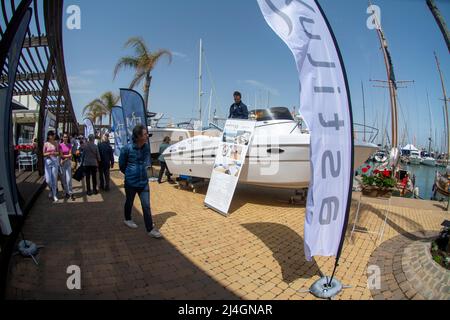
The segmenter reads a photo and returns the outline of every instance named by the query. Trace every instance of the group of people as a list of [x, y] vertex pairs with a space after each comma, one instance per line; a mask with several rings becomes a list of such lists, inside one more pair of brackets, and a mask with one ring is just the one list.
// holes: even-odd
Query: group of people
[[68, 133], [64, 133], [61, 140], [54, 131], [49, 131], [47, 135], [47, 139], [44, 145], [43, 154], [45, 165], [45, 178], [50, 191], [49, 198], [55, 202], [59, 202], [58, 193], [58, 180], [61, 180], [64, 192], [64, 198], [76, 201], [72, 184], [73, 174], [73, 170], [80, 166], [86, 179], [87, 195], [98, 194], [97, 185], [97, 169], [100, 177], [100, 188], [105, 191], [109, 191], [110, 169], [114, 167], [114, 159], [113, 150], [109, 143], [109, 134], [103, 135], [101, 143], [95, 145], [95, 135], [90, 135], [86, 142], [83, 137], [71, 138]]
[[[73, 176], [72, 172], [79, 165], [86, 180], [87, 196], [98, 194], [97, 183], [97, 172], [100, 178], [100, 190], [110, 191], [110, 169], [114, 168], [114, 153], [109, 141], [109, 134], [104, 134], [100, 143], [96, 143], [94, 135], [89, 135], [87, 141], [82, 137], [72, 138], [65, 132], [61, 140], [53, 131], [48, 131], [47, 140], [44, 145], [43, 154], [45, 161], [45, 177], [50, 191], [49, 198], [58, 203], [58, 181], [60, 177], [64, 191], [65, 198], [75, 200], [72, 183]], [[138, 225], [132, 220], [132, 210], [135, 198], [139, 196], [142, 208], [146, 230], [152, 238], [162, 238], [161, 234], [153, 222], [150, 203], [150, 192], [148, 180], [147, 168], [151, 166], [151, 156], [148, 129], [142, 125], [138, 125], [133, 129], [132, 142], [121, 149], [119, 160], [119, 167], [125, 178], [125, 192], [126, 198], [124, 208], [124, 224], [131, 229], [137, 229]], [[241, 100], [240, 92], [234, 92], [234, 103], [230, 108], [229, 118], [236, 119], [248, 119], [249, 114], [246, 106]], [[163, 153], [171, 145], [170, 137], [166, 137], [160, 147], [158, 159], [162, 167], [157, 181], [162, 184], [162, 178], [165, 173], [169, 182], [173, 182], [164, 158]]]

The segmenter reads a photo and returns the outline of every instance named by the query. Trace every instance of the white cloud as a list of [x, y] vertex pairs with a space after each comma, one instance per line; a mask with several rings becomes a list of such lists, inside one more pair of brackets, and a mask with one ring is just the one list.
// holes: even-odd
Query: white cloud
[[188, 59], [188, 55], [185, 54], [180, 52], [174, 51], [173, 50], [172, 55], [175, 57], [180, 58], [184, 60], [187, 60]]
[[68, 76], [68, 82], [71, 94], [91, 94], [95, 93], [95, 90], [93, 90], [94, 84], [93, 80], [92, 80], [88, 78], [77, 76]]
[[267, 85], [259, 81], [255, 80], [246, 80], [242, 81], [238, 81], [241, 83], [244, 83], [253, 87], [261, 90], [268, 91], [273, 95], [278, 96], [280, 95], [278, 90]]
[[87, 76], [91, 76], [98, 75], [100, 72], [100, 70], [94, 69], [88, 69], [80, 71], [80, 75]]

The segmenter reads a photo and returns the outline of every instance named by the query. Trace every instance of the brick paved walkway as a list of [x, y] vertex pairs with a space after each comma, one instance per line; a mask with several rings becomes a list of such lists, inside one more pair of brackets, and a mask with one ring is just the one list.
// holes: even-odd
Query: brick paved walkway
[[[82, 186], [76, 186], [80, 196], [77, 201], [51, 205], [46, 198], [46, 194], [42, 194], [27, 220], [24, 230], [27, 238], [45, 246], [39, 257], [41, 264], [37, 268], [31, 261], [17, 256], [12, 258], [7, 295], [8, 299], [74, 299], [314, 299], [310, 294], [297, 292], [308, 287], [319, 277], [319, 272], [330, 275], [335, 260], [329, 258], [319, 258], [312, 262], [305, 262], [303, 247], [304, 207], [289, 205], [288, 200], [292, 192], [243, 186], [239, 187], [232, 205], [231, 216], [226, 218], [203, 207], [204, 192], [195, 193], [179, 190], [168, 184], [151, 184], [153, 213], [156, 224], [165, 236], [164, 240], [153, 240], [145, 234], [139, 203], [135, 207], [136, 222], [141, 226], [137, 231], [127, 229], [123, 224], [122, 212], [124, 193], [121, 176], [117, 172], [113, 174], [114, 186], [110, 192], [89, 198], [85, 197]], [[352, 288], [344, 291], [338, 299], [371, 299], [377, 295], [367, 288], [367, 268], [371, 255], [376, 249], [376, 239], [371, 235], [356, 233], [352, 240], [347, 239], [337, 277]], [[392, 207], [384, 240], [425, 230], [438, 231], [442, 222], [448, 215], [435, 206], [433, 210]], [[382, 221], [382, 204], [365, 204], [358, 226], [377, 229]], [[73, 264], [82, 267], [82, 291], [69, 291], [66, 286], [66, 268]], [[384, 272], [382, 280], [388, 282], [390, 275]]]

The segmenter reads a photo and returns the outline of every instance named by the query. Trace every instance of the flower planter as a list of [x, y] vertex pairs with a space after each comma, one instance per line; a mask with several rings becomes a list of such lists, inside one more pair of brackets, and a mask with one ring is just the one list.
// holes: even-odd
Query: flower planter
[[393, 193], [393, 189], [387, 188], [381, 188], [373, 186], [364, 186], [362, 190], [362, 193], [364, 196], [376, 198], [387, 198], [387, 199], [391, 198]]

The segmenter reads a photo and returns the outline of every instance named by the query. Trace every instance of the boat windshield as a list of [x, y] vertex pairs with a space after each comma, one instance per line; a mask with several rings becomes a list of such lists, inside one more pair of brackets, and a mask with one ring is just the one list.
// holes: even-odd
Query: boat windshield
[[281, 120], [288, 120], [295, 121], [291, 113], [288, 108], [282, 107], [273, 107], [275, 108], [266, 109], [262, 109], [254, 110], [250, 112], [250, 118], [254, 118], [257, 121]]

